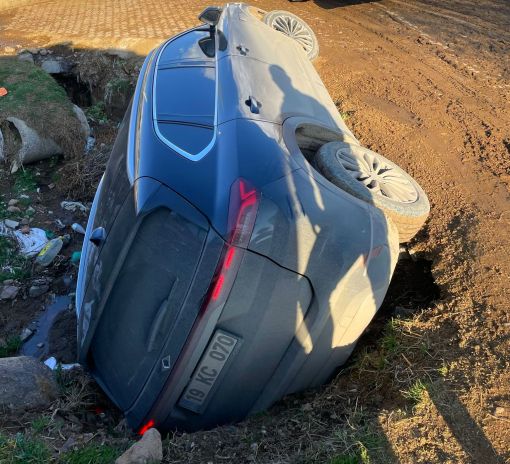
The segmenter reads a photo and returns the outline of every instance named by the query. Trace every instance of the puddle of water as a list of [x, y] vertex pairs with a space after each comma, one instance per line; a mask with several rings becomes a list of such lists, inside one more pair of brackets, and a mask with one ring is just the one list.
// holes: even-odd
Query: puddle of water
[[[49, 338], [50, 332], [55, 321], [59, 315], [68, 309], [69, 305], [72, 301], [70, 297], [66, 295], [64, 296], [56, 296], [53, 302], [48, 306], [44, 312], [35, 323], [35, 332], [23, 345], [21, 351], [23, 355], [30, 356], [43, 360], [50, 356], [49, 349]], [[29, 327], [33, 330], [33, 326]]]

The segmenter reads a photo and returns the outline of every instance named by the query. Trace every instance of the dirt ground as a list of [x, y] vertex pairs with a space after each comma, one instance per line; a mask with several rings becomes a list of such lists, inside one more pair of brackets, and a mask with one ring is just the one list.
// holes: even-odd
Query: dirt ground
[[[351, 362], [327, 387], [283, 400], [267, 413], [239, 424], [193, 434], [176, 434], [165, 443], [165, 463], [229, 462], [286, 463], [328, 462], [333, 464], [393, 462], [408, 463], [510, 463], [510, 28], [510, 3], [504, 0], [477, 2], [473, 0], [347, 1], [319, 0], [293, 4], [283, 0], [256, 0], [253, 4], [267, 10], [287, 9], [301, 16], [314, 28], [322, 48], [316, 66], [338, 108], [361, 143], [398, 163], [419, 181], [429, 196], [432, 208], [426, 227], [409, 246], [411, 257], [430, 261], [432, 275], [440, 293], [421, 304], [403, 301], [393, 292], [381, 315], [359, 345]], [[37, 42], [37, 37], [10, 30], [7, 43]], [[14, 16], [12, 11], [0, 16], [0, 25]], [[189, 7], [199, 11], [204, 3], [189, 1]], [[397, 276], [405, 280], [406, 271]]]

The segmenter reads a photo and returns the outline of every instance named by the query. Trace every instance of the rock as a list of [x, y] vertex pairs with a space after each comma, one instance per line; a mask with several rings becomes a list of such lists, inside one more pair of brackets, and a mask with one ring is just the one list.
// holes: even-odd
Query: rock
[[57, 397], [58, 387], [56, 383], [52, 372], [35, 358], [22, 356], [18, 357], [0, 358], [0, 409], [6, 409], [12, 412], [20, 412], [24, 410], [40, 408], [47, 408], [53, 400]]
[[42, 56], [44, 56], [48, 55], [48, 50], [43, 48], [39, 50], [39, 54]]
[[19, 222], [13, 220], [7, 219], [5, 219], [4, 222], [4, 224], [8, 227], [12, 229], [14, 229], [19, 226]]
[[506, 410], [504, 407], [499, 406], [495, 408], [494, 415], [498, 417], [506, 417], [510, 415]]
[[73, 105], [73, 110], [76, 116], [79, 121], [81, 126], [81, 130], [85, 140], [89, 138], [91, 134], [91, 130], [86, 116], [82, 109], [76, 105]]
[[27, 328], [24, 328], [20, 335], [20, 340], [21, 342], [25, 342], [27, 340], [33, 335], [33, 331], [31, 329]]
[[5, 300], [17, 298], [16, 297], [20, 289], [19, 287], [12, 285], [4, 285], [1, 290], [0, 295], [0, 300]]
[[393, 311], [394, 316], [397, 317], [402, 318], [406, 318], [410, 317], [413, 313], [413, 309], [411, 308], [406, 308], [402, 306], [396, 306]]
[[29, 234], [31, 230], [29, 225], [23, 225], [20, 230], [22, 234]]
[[49, 288], [49, 285], [45, 284], [41, 284], [43, 285], [34, 285], [29, 288], [29, 296], [33, 298], [39, 297], [40, 296], [48, 292]]
[[63, 445], [60, 451], [62, 452], [66, 452], [72, 449], [76, 446], [77, 443], [75, 438], [73, 437], [69, 437], [65, 443]]
[[18, 55], [18, 60], [21, 61], [25, 61], [33, 64], [34, 63], [34, 59], [32, 54], [28, 52], [23, 52]]
[[20, 221], [22, 225], [28, 225], [29, 223], [29, 219], [27, 218], [22, 218], [24, 219], [20, 219], [22, 220]]
[[139, 464], [160, 463], [163, 458], [161, 436], [159, 432], [156, 429], [152, 428], [146, 431], [140, 441], [131, 446], [128, 450], [115, 461], [115, 464]]
[[27, 208], [25, 212], [28, 216], [30, 216], [34, 215], [36, 211], [35, 210], [34, 208], [30, 206], [30, 207]]
[[19, 202], [19, 200], [17, 199], [11, 199], [10, 201], [9, 199], [8, 206], [16, 206]]
[[41, 66], [43, 70], [50, 74], [55, 74], [68, 73], [71, 71], [72, 65], [63, 59], [59, 57], [50, 57], [42, 60]]
[[11, 213], [20, 213], [21, 211], [21, 209], [19, 207], [15, 206], [8, 206], [7, 211]]

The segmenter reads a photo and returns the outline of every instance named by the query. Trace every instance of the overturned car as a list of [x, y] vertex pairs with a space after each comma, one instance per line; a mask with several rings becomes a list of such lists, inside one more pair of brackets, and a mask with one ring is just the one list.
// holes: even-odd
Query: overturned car
[[135, 94], [122, 124], [106, 171], [98, 188], [87, 227], [76, 293], [79, 357], [133, 426], [143, 432], [148, 428], [197, 430], [236, 420], [265, 409], [285, 395], [322, 384], [345, 362], [385, 296], [398, 257], [399, 243], [411, 239], [426, 219], [430, 208], [425, 194], [415, 181], [392, 162], [362, 147], [346, 126], [309, 59], [317, 55], [317, 43], [307, 24], [284, 12], [267, 13], [242, 4], [229, 4], [222, 9], [209, 7], [200, 17], [207, 23], [172, 38], [148, 55], [141, 72]]

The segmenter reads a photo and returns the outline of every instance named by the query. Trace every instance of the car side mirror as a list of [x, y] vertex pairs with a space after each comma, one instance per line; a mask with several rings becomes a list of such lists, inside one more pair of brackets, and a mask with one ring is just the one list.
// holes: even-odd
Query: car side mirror
[[211, 27], [215, 27], [218, 23], [222, 12], [222, 7], [217, 7], [212, 6], [204, 9], [198, 17], [199, 20], [211, 26]]

